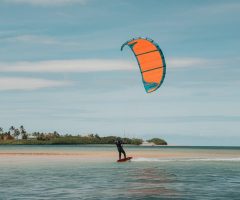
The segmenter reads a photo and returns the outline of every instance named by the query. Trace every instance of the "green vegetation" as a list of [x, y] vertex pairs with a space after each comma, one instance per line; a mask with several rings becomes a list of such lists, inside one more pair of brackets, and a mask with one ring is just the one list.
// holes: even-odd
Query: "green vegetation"
[[149, 140], [146, 142], [151, 142], [155, 144], [156, 145], [167, 145], [167, 142], [165, 140], [158, 138], [153, 138]]
[[[79, 135], [75, 136], [68, 134], [64, 135], [60, 135], [59, 133], [55, 131], [52, 133], [44, 133], [36, 132], [29, 134], [25, 129], [23, 125], [18, 128], [13, 127], [15, 126], [11, 126], [7, 132], [4, 132], [2, 128], [0, 126], [0, 145], [3, 144], [10, 144], [37, 145], [48, 145], [52, 144], [56, 145], [65, 144], [114, 144], [117, 138], [116, 136], [109, 136], [101, 137], [97, 134], [89, 134], [85, 136]], [[135, 145], [139, 145], [143, 143], [143, 139], [133, 138], [121, 138], [124, 143], [127, 144]], [[167, 142], [161, 139], [157, 138], [152, 138], [154, 139], [148, 140], [148, 142], [152, 142], [157, 145], [167, 145]]]
[[[0, 144], [17, 144], [34, 145], [41, 144], [39, 145], [62, 144], [114, 144], [117, 138], [116, 136], [109, 136], [101, 137], [97, 134], [89, 134], [86, 136], [76, 135], [78, 136], [73, 136], [69, 134], [63, 135], [61, 135], [55, 131], [52, 133], [45, 133], [35, 132], [31, 134], [26, 132], [25, 128], [22, 125], [20, 128], [16, 128], [12, 126], [11, 125], [8, 132], [4, 132], [2, 128], [0, 128]], [[131, 138], [122, 138], [123, 142], [126, 144], [138, 145], [142, 144], [143, 140], [141, 139], [135, 138], [129, 139]]]

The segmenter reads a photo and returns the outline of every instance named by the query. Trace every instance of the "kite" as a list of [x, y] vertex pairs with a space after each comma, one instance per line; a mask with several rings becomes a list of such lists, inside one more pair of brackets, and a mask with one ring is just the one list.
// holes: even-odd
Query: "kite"
[[121, 47], [121, 52], [126, 44], [127, 45], [129, 46], [133, 52], [136, 58], [141, 72], [143, 84], [145, 89], [147, 93], [150, 93], [156, 90], [160, 87], [164, 80], [166, 72], [166, 65], [165, 61], [164, 56], [159, 46], [152, 40], [148, 38], [135, 38], [133, 39], [128, 41], [124, 43]]

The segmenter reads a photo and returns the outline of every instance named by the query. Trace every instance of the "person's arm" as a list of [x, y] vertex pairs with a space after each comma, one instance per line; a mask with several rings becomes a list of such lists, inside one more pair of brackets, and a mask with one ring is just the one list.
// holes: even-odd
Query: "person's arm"
[[124, 143], [122, 139], [121, 141], [121, 146], [122, 148]]

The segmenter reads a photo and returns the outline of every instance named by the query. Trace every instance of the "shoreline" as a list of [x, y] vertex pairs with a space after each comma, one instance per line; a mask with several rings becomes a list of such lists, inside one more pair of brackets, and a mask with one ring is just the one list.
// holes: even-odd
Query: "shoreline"
[[[87, 149], [81, 148], [48, 148], [50, 149], [42, 148], [16, 148], [18, 149], [6, 148], [0, 149], [0, 158], [13, 157], [22, 157], [20, 158], [29, 157], [62, 157], [91, 159], [104, 158], [118, 158], [118, 153], [116, 148], [97, 148], [91, 147]], [[182, 158], [218, 158], [225, 157], [223, 158], [235, 157], [239, 157], [240, 153], [240, 149], [228, 149], [222, 148], [222, 150], [216, 149], [200, 148], [198, 149], [192, 148], [145, 148], [141, 147], [137, 148], [130, 148], [126, 147], [125, 149], [127, 156], [131, 156], [135, 158], [153, 158], [162, 159], [168, 158], [172, 159], [177, 158], [175, 159]]]
[[[149, 148], [170, 148], [177, 148], [182, 149], [186, 148], [195, 149], [218, 149], [240, 149], [240, 146], [221, 145], [170, 145], [172, 144], [164, 145], [142, 145], [128, 144], [124, 144], [124, 147]], [[77, 147], [114, 147], [115, 149], [115, 144], [74, 144], [76, 143], [68, 144], [70, 143], [64, 144], [13, 144], [5, 143], [7, 144], [0, 143], [0, 150], [1, 152], [1, 147], [8, 147], [13, 146], [22, 147], [35, 147], [33, 146], [42, 147], [64, 147], [62, 146]]]

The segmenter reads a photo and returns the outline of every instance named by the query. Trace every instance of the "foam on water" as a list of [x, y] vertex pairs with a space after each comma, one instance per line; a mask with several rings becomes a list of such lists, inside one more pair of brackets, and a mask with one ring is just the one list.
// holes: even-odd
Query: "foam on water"
[[213, 161], [230, 162], [240, 162], [240, 157], [230, 158], [177, 158], [169, 159], [153, 158], [148, 158], [140, 157], [142, 158], [138, 158], [132, 159], [132, 161], [137, 162], [185, 162], [194, 161], [192, 162], [196, 161], [201, 162], [201, 161], [203, 162], [208, 161], [215, 162]]

